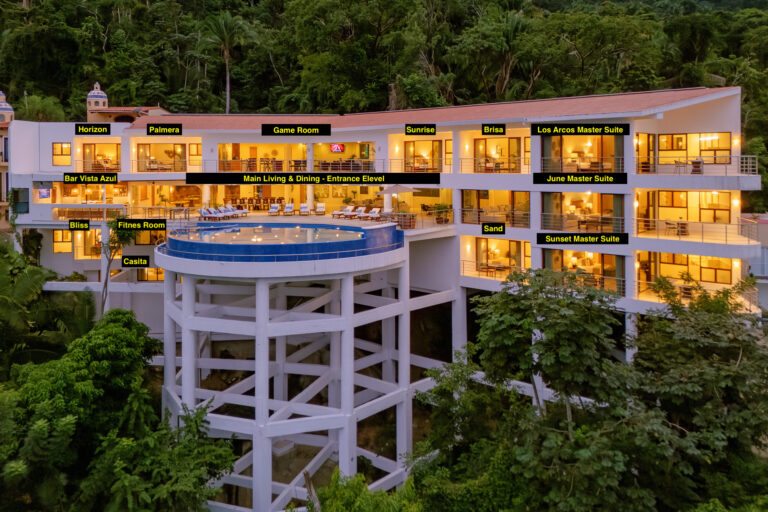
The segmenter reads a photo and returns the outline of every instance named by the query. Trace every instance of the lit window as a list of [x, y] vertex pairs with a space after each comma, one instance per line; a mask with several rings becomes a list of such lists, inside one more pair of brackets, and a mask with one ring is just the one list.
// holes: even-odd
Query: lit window
[[164, 272], [162, 268], [138, 268], [137, 271], [137, 281], [162, 281], [164, 278]]
[[72, 232], [68, 230], [53, 230], [53, 253], [72, 253]]
[[53, 165], [71, 165], [71, 143], [53, 143], [52, 146]]
[[201, 144], [194, 144], [194, 143], [189, 145], [189, 152], [190, 156], [201, 156]]

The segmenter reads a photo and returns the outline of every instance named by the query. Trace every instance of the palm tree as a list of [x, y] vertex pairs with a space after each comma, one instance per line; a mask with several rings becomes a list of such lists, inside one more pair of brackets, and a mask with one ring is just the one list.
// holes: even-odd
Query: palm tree
[[230, 110], [230, 65], [231, 53], [234, 48], [244, 43], [250, 36], [251, 30], [248, 24], [239, 16], [232, 16], [230, 12], [225, 11], [217, 15], [207, 19], [204, 26], [206, 34], [206, 40], [208, 44], [217, 48], [221, 51], [225, 63], [226, 83], [226, 113], [229, 114]]

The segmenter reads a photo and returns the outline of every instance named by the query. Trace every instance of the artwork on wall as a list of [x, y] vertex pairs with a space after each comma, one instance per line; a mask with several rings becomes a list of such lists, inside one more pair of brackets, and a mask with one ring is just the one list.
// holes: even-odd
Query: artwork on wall
[[333, 187], [332, 188], [332, 197], [335, 198], [342, 198], [347, 197], [347, 194], [344, 186], [335, 186]]
[[327, 198], [329, 197], [329, 193], [330, 185], [315, 185], [315, 198]]

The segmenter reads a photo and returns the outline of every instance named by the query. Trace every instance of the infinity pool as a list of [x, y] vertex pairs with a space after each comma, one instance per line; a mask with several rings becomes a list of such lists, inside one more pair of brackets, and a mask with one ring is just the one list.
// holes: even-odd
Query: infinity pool
[[363, 237], [363, 233], [340, 228], [304, 227], [299, 226], [287, 227], [280, 227], [259, 225], [255, 227], [244, 227], [236, 226], [225, 228], [218, 227], [193, 230], [185, 233], [172, 233], [171, 236], [185, 240], [200, 241], [207, 243], [246, 244], [291, 244], [321, 242], [334, 242], [358, 239]]
[[403, 234], [393, 225], [377, 225], [371, 228], [314, 224], [255, 224], [247, 223], [227, 224], [200, 223], [195, 227], [179, 229], [169, 233], [168, 242], [157, 249], [171, 256], [186, 258], [218, 261], [253, 262], [303, 261], [361, 256], [393, 250], [403, 246]]

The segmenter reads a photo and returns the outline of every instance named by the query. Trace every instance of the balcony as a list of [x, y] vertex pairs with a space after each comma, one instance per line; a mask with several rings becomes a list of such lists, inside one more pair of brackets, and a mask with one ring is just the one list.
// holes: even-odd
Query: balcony
[[480, 158], [460, 158], [460, 172], [465, 173], [504, 173], [527, 174], [531, 172], [527, 164], [524, 167], [524, 159], [521, 157], [499, 158], [482, 157]]
[[465, 208], [460, 210], [461, 222], [465, 224], [502, 223], [509, 227], [526, 228], [530, 228], [530, 213], [527, 211], [517, 211], [508, 209], [496, 208]]
[[475, 261], [461, 259], [461, 275], [471, 277], [476, 277], [501, 281], [506, 279], [512, 272], [525, 270], [521, 267], [505, 265], [485, 264], [479, 264]]
[[[703, 290], [710, 293], [714, 293], [724, 289], [731, 288], [731, 284], [721, 284], [702, 282], [697, 282], [696, 285], [684, 281], [679, 279], [673, 279], [667, 278], [673, 285], [683, 303], [687, 303], [695, 297], [697, 286], [701, 286]], [[750, 313], [756, 313], [761, 311], [758, 298], [758, 291], [755, 287], [742, 292], [737, 299], [742, 306], [744, 311]], [[636, 298], [640, 300], [660, 303], [664, 302], [663, 298], [651, 289], [651, 282], [645, 281], [636, 281]]]
[[144, 219], [164, 219], [184, 221], [196, 219], [197, 213], [194, 208], [156, 206], [152, 207], [139, 207], [119, 205], [101, 205], [90, 204], [86, 205], [70, 205], [66, 207], [52, 207], [52, 221], [66, 221], [71, 219], [101, 221], [106, 221], [121, 217]]
[[624, 161], [623, 157], [575, 157], [542, 157], [541, 162], [541, 171], [545, 173], [577, 173], [581, 172], [590, 173], [624, 173]]
[[441, 158], [409, 158], [405, 159], [389, 159], [385, 167], [391, 172], [404, 172], [437, 173], [451, 173], [451, 166], [450, 162]]
[[716, 176], [739, 175], [758, 175], [758, 164], [757, 157], [752, 155], [741, 155], [739, 156], [705, 156], [692, 159], [683, 159], [677, 160], [665, 158], [659, 158], [639, 157], [636, 164], [636, 174], [685, 175], [709, 175]]
[[188, 172], [188, 165], [194, 165], [193, 163], [186, 160], [172, 159], [167, 160], [145, 159], [138, 160], [131, 160], [131, 172]]
[[738, 245], [749, 245], [760, 244], [758, 233], [758, 224], [754, 221], [749, 221], [745, 219], [740, 223], [712, 223], [650, 219], [636, 219], [636, 236], [640, 238], [650, 238], [705, 243], [712, 243]]
[[96, 160], [74, 160], [74, 172], [105, 172], [116, 173], [121, 171], [121, 165], [119, 160], [105, 159], [100, 159]]
[[613, 217], [597, 215], [542, 213], [541, 222], [542, 222], [541, 229], [570, 232], [607, 233], [625, 233], [624, 217]]

